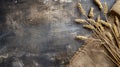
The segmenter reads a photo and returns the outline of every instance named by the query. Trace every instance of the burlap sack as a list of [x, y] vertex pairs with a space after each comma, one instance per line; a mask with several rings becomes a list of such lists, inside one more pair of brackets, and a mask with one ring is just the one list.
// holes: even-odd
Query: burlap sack
[[89, 39], [85, 41], [85, 45], [78, 50], [74, 55], [70, 61], [70, 64], [66, 67], [117, 67], [115, 65], [105, 54], [103, 47], [102, 47], [96, 44], [98, 43], [98, 42], [92, 39]]
[[119, 15], [120, 15], [120, 0], [116, 0], [116, 2], [113, 6], [111, 10], [112, 11], [113, 11]]

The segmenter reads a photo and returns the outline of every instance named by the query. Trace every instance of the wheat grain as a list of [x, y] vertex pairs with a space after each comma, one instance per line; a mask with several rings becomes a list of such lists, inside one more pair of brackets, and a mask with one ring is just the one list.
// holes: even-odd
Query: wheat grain
[[84, 19], [75, 19], [75, 22], [78, 23], [85, 23], [87, 21]]
[[74, 37], [77, 39], [84, 40], [88, 39], [88, 37], [77, 35], [79, 36]]
[[100, 22], [101, 18], [100, 19], [100, 15], [98, 15], [97, 20], [95, 21]]
[[109, 23], [102, 20], [100, 20], [100, 23], [106, 26], [107, 27], [111, 28], [112, 25]]
[[113, 38], [110, 32], [106, 32], [106, 35], [111, 41]]
[[98, 31], [103, 32], [104, 31], [104, 27], [99, 23], [96, 23], [95, 25], [97, 29], [98, 27]]
[[87, 19], [88, 22], [92, 24], [95, 24], [96, 23], [94, 19]]
[[84, 28], [91, 29], [91, 30], [95, 29], [94, 26], [90, 25], [83, 25]]
[[101, 0], [94, 0], [94, 1], [102, 11], [103, 7], [100, 1]]
[[94, 8], [92, 7], [91, 6], [88, 17], [91, 18], [95, 17], [94, 16]]
[[113, 24], [113, 30], [115, 33], [116, 37], [119, 37], [119, 33], [115, 24]]
[[80, 3], [78, 3], [78, 7], [81, 13], [86, 16], [86, 11], [85, 11]]
[[117, 16], [115, 16], [115, 22], [116, 26], [120, 27], [119, 26], [119, 20]]
[[105, 1], [103, 8], [104, 6], [104, 10], [103, 11], [105, 15], [108, 13], [108, 6], [106, 2]]
[[119, 20], [117, 16], [115, 16], [115, 23], [117, 27], [117, 30], [120, 36], [120, 28], [119, 30], [120, 27]]

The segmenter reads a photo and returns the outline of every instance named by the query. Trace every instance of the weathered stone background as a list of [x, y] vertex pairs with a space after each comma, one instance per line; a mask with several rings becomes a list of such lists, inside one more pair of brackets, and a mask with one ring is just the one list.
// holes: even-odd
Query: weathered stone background
[[[76, 41], [74, 38], [75, 36], [79, 34], [81, 35], [90, 36], [90, 32], [89, 31], [82, 28], [82, 26], [75, 23], [74, 24], [74, 19], [79, 17], [84, 18], [78, 11], [78, 10], [76, 7], [77, 2], [81, 2], [83, 6], [87, 12], [89, 11], [90, 7], [94, 7], [95, 9], [95, 15], [101, 14], [102, 15], [98, 8], [97, 7], [93, 2], [93, 0], [0, 0], [0, 55], [4, 56], [8, 55], [8, 59], [1, 63], [0, 62], [0, 67], [63, 67], [65, 62], [66, 64], [70, 56], [81, 46], [82, 42]], [[107, 1], [108, 5], [110, 9], [114, 2], [114, 0], [100, 0], [103, 2]]]

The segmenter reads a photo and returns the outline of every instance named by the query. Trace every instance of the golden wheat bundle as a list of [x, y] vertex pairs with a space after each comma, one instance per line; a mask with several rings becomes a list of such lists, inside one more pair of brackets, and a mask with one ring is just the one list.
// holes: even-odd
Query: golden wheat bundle
[[[88, 16], [90, 17], [86, 19], [85, 19], [88, 24], [83, 24], [83, 27], [88, 29], [92, 30], [94, 36], [95, 34], [95, 37], [90, 36], [92, 37], [90, 38], [82, 36], [77, 36], [75, 37], [81, 40], [85, 40], [85, 47], [84, 45], [83, 49], [77, 51], [70, 61], [70, 65], [69, 63], [68, 67], [117, 67], [115, 66], [120, 67], [120, 32], [119, 28], [120, 30], [120, 26], [119, 22], [120, 24], [119, 18], [115, 15], [111, 15], [115, 17], [111, 19], [111, 18], [105, 18], [108, 20], [106, 21], [102, 20], [99, 14], [96, 20], [90, 18], [94, 17], [93, 16], [93, 8], [92, 7]], [[103, 12], [105, 16], [105, 17], [107, 17], [108, 11], [108, 7], [106, 2], [105, 2], [103, 7], [100, 1], [101, 0], [94, 0], [94, 2], [98, 5], [101, 10], [105, 10]], [[86, 15], [85, 11], [83, 9], [80, 5], [79, 3], [79, 7], [83, 15]], [[97, 45], [101, 45], [103, 47], [94, 47]], [[112, 23], [109, 22], [114, 19], [114, 21], [112, 21]], [[108, 59], [105, 58], [110, 58]], [[111, 17], [110, 15], [109, 17]], [[99, 39], [99, 43], [98, 41]]]

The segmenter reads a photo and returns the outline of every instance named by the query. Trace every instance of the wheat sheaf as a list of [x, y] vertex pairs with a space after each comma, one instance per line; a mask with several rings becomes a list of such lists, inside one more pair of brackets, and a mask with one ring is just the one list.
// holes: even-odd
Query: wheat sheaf
[[[75, 19], [75, 22], [79, 24], [82, 24], [84, 28], [86, 28], [90, 30], [91, 32], [92, 30], [92, 35], [93, 36], [89, 37], [78, 35], [74, 38], [81, 40], [85, 40], [83, 41], [85, 42], [82, 48], [81, 46], [77, 52], [76, 50], [76, 52], [72, 58], [71, 59], [69, 65], [66, 66], [69, 67], [120, 67], [120, 23], [118, 15], [111, 14], [109, 10], [108, 11], [108, 6], [106, 2], [105, 1], [104, 5], [99, 1], [101, 0], [94, 0], [94, 1], [105, 17], [105, 20], [102, 20], [99, 14], [96, 19], [92, 19], [94, 18], [94, 9], [95, 8], [91, 7], [88, 15], [87, 16], [86, 12], [82, 6], [82, 4], [80, 3], [77, 4], [77, 8], [78, 7], [81, 14], [87, 18], [88, 19]], [[82, 58], [83, 57], [85, 58]]]

